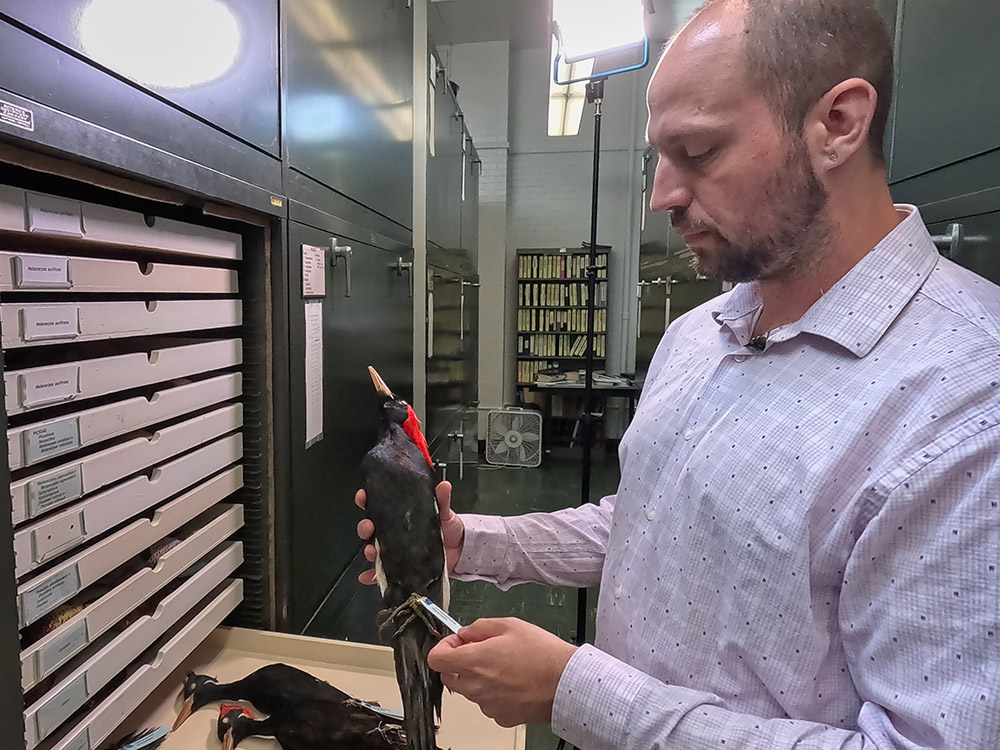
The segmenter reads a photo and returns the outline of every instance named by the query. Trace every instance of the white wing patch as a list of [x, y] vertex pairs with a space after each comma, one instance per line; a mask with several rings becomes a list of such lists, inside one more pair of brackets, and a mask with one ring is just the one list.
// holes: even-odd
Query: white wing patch
[[384, 596], [388, 586], [384, 570], [382, 566], [381, 559], [379, 542], [375, 539], [374, 546], [376, 551], [375, 572], [376, 578], [381, 594]]
[[[448, 573], [447, 559], [447, 555], [445, 552], [445, 560], [442, 581], [443, 584], [442, 589], [442, 601], [441, 605], [445, 612], [448, 612], [450, 599], [450, 581]], [[444, 541], [442, 532], [442, 546]]]

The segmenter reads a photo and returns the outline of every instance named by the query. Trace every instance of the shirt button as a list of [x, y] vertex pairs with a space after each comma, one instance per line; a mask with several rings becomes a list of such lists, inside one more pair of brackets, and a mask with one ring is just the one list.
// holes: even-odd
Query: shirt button
[[656, 516], [655, 510], [651, 509], [647, 511], [647, 519], [651, 521], [655, 519], [655, 514]]
[[614, 592], [614, 596], [616, 599], [620, 599], [622, 595], [623, 591], [621, 587], [619, 586], [615, 588]]
[[684, 435], [684, 439], [687, 440], [691, 440], [693, 436], [693, 430], [689, 429], [685, 431]]
[[747, 356], [743, 355], [735, 355], [734, 358], [735, 362], [740, 363], [744, 362]]

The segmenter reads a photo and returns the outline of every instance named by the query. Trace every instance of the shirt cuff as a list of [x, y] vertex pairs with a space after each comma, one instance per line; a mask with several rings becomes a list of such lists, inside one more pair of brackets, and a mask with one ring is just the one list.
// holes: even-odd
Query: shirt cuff
[[460, 514], [465, 528], [462, 553], [453, 572], [453, 577], [458, 580], [489, 580], [499, 578], [507, 573], [508, 532], [504, 519], [498, 516], [469, 514]]
[[627, 723], [630, 711], [647, 677], [615, 658], [590, 645], [584, 645], [579, 648], [570, 659], [559, 682], [554, 700], [551, 725], [555, 734], [578, 747], [593, 748], [620, 748], [627, 731]]

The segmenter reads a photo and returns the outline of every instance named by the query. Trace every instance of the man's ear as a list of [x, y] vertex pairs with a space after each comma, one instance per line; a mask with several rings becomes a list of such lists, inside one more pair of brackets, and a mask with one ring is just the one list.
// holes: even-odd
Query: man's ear
[[872, 84], [862, 78], [850, 78], [831, 88], [813, 107], [807, 115], [803, 127], [803, 134], [816, 174], [822, 174], [836, 168], [859, 153], [867, 153], [869, 134], [877, 103], [877, 92]]

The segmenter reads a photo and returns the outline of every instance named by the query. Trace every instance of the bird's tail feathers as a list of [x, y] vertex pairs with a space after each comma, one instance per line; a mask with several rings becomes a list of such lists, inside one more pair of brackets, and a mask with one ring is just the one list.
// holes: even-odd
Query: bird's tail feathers
[[417, 620], [408, 624], [396, 639], [394, 651], [397, 680], [400, 687], [404, 710], [404, 722], [408, 750], [436, 750], [435, 733], [435, 714], [440, 718], [443, 687], [439, 674], [430, 669], [427, 663], [427, 655], [436, 641], [421, 621]]

